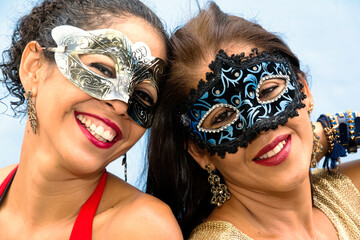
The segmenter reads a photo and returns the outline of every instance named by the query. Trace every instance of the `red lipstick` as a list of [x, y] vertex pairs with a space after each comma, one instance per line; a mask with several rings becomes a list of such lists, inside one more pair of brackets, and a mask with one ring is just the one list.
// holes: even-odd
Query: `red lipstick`
[[[88, 113], [78, 112], [74, 113], [76, 121], [80, 128], [83, 133], [89, 141], [99, 148], [106, 149], [111, 147], [118, 141], [122, 139], [122, 133], [120, 129], [115, 123], [108, 119], [100, 116]], [[116, 135], [114, 139], [110, 142], [103, 142], [94, 137], [79, 120], [76, 116], [80, 114], [85, 115], [98, 119], [103, 122], [111, 128], [115, 130], [116, 131]]]
[[[286, 159], [290, 153], [291, 149], [291, 135], [282, 135], [275, 138], [274, 141], [267, 145], [259, 151], [255, 158], [253, 160], [255, 163], [266, 166], [275, 166], [286, 160]], [[286, 142], [282, 149], [276, 154], [275, 155], [268, 158], [259, 159], [259, 157], [272, 150], [281, 142], [283, 141], [286, 140]]]

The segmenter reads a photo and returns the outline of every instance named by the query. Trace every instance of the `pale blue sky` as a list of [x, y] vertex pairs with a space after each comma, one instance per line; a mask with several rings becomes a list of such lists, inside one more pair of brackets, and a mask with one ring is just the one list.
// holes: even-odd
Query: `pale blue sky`
[[[360, 1], [354, 0], [304, 0], [300, 1], [290, 0], [218, 0], [217, 2], [223, 11], [241, 16], [250, 20], [254, 20], [268, 30], [280, 34], [301, 61], [303, 70], [308, 73], [315, 104], [312, 120], [315, 120], [320, 113], [344, 111], [348, 108], [354, 110], [360, 110], [357, 98], [360, 94], [360, 81], [357, 76], [360, 68], [360, 58], [356, 55], [360, 54]], [[0, 118], [0, 168], [19, 161], [20, 151], [25, 122], [25, 118], [21, 121], [2, 114]], [[197, 6], [194, 0], [144, 0], [160, 17], [166, 24], [168, 30], [171, 31], [197, 13]], [[13, 26], [15, 21], [30, 9], [35, 1], [13, 0], [0, 0], [0, 51], [9, 45]], [[146, 149], [145, 144], [146, 140], [142, 139], [128, 154], [128, 181], [136, 185], [141, 172]], [[109, 170], [122, 177], [123, 171], [120, 161], [116, 161], [109, 166]], [[360, 154], [352, 154], [346, 160], [356, 159], [360, 158]], [[6, 90], [0, 86], [0, 93], [2, 97]], [[0, 113], [6, 109], [0, 104]], [[206, 1], [200, 0], [200, 5], [203, 6]], [[8, 109], [7, 114], [13, 114]]]

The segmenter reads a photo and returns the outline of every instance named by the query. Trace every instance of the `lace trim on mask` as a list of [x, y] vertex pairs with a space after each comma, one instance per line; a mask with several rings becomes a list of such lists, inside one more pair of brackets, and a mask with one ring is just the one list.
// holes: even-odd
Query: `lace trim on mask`
[[[248, 143], [255, 139], [258, 134], [263, 131], [267, 131], [271, 129], [275, 129], [280, 125], [285, 125], [289, 119], [300, 115], [296, 110], [305, 107], [305, 104], [301, 102], [307, 97], [301, 90], [304, 86], [300, 82], [296, 81], [295, 82], [298, 86], [300, 93], [294, 98], [292, 103], [288, 105], [282, 115], [273, 117], [268, 119], [262, 119], [261, 122], [256, 122], [243, 139], [237, 139], [221, 144], [213, 145], [203, 141], [200, 136], [191, 131], [189, 127], [189, 121], [185, 115], [185, 114], [189, 112], [194, 103], [206, 92], [217, 83], [216, 79], [220, 77], [218, 73], [208, 72], [206, 75], [206, 82], [201, 78], [196, 89], [191, 89], [189, 95], [184, 98], [183, 102], [177, 105], [174, 113], [177, 124], [181, 126], [196, 144], [202, 149], [206, 148], [210, 155], [217, 153], [220, 157], [224, 158], [226, 153], [236, 153], [239, 147], [247, 147]], [[273, 61], [277, 62], [287, 60], [279, 51], [270, 52], [272, 53], [263, 52], [259, 54], [257, 49], [255, 47], [250, 55], [246, 57], [244, 53], [228, 56], [222, 48], [216, 56], [215, 60], [210, 63], [209, 67], [213, 72], [216, 68], [216, 65], [222, 63], [217, 59], [225, 60], [227, 64], [243, 69], [245, 69], [259, 62], [268, 61]], [[299, 77], [293, 72], [290, 74], [295, 74], [297, 81]], [[266, 127], [262, 127], [261, 125], [267, 125]]]

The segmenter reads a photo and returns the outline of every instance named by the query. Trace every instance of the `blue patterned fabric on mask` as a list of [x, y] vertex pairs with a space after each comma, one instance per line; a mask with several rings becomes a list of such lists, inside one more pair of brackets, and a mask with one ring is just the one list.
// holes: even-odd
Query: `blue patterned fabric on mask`
[[238, 147], [246, 147], [248, 143], [255, 139], [260, 132], [275, 128], [286, 123], [289, 118], [299, 115], [296, 110], [306, 106], [301, 102], [306, 96], [301, 90], [303, 86], [298, 82], [298, 78], [287, 59], [277, 52], [257, 54], [256, 48], [250, 58], [243, 55], [234, 55], [230, 57], [222, 50], [217, 54], [215, 59], [209, 66], [213, 72], [207, 74], [207, 82], [200, 81], [198, 89], [192, 92], [180, 111], [178, 116], [182, 125], [188, 129], [190, 135], [201, 148], [206, 148], [212, 155], [216, 153], [224, 158], [226, 152], [235, 153]]

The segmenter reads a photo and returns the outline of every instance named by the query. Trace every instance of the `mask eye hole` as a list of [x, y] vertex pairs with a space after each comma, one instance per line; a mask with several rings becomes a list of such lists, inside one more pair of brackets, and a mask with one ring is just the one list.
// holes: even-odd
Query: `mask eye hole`
[[102, 77], [107, 78], [115, 79], [116, 77], [116, 71], [114, 61], [109, 57], [105, 55], [97, 54], [82, 54], [78, 56], [82, 64], [90, 71]]
[[207, 112], [204, 115], [198, 124], [198, 129], [199, 131], [210, 132], [217, 132], [221, 131], [231, 125], [238, 119], [240, 114], [238, 109], [231, 105], [225, 104], [216, 104]]
[[287, 88], [289, 81], [289, 76], [285, 75], [273, 75], [271, 76], [267, 76], [262, 78], [260, 81], [256, 90], [256, 96], [259, 103], [264, 104], [273, 102], [277, 100], [283, 95]]
[[147, 106], [151, 107], [155, 105], [157, 101], [157, 90], [155, 86], [149, 81], [146, 81], [146, 80], [138, 84], [134, 87], [133, 94], [134, 95], [143, 103]]

